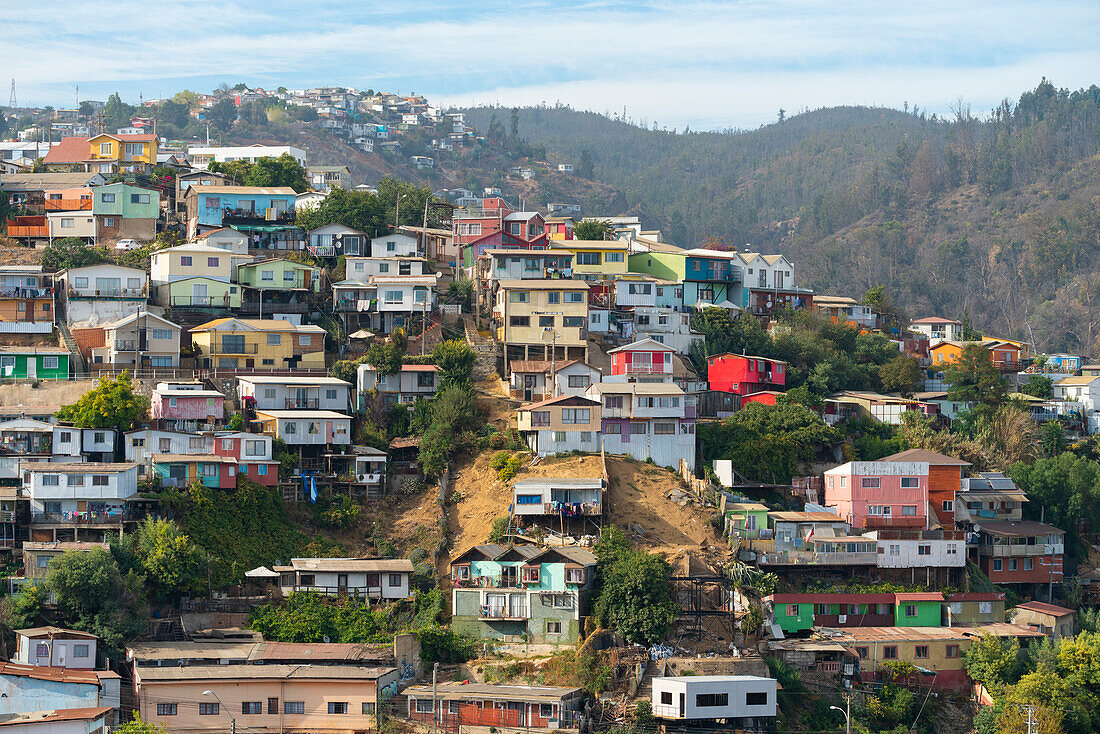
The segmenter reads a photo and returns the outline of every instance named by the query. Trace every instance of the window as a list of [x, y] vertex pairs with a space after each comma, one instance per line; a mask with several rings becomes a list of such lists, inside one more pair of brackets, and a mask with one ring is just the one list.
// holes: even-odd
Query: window
[[671, 435], [676, 433], [676, 424], [669, 422], [654, 422], [654, 435]]
[[201, 702], [199, 704], [199, 715], [218, 715], [220, 712], [220, 704], [215, 702], [211, 703]]
[[307, 433], [310, 435], [319, 435], [319, 423], [315, 422], [309, 422], [307, 425]]
[[100, 197], [102, 203], [115, 203], [115, 193], [101, 193]]
[[579, 252], [576, 257], [576, 261], [578, 265], [600, 265], [600, 253], [588, 252]]
[[539, 327], [550, 327], [554, 326], [554, 316], [539, 316]]
[[362, 715], [375, 715], [375, 702], [362, 702]]
[[696, 694], [696, 707], [723, 707], [728, 706], [728, 693], [713, 693], [709, 694]]
[[630, 423], [630, 430], [631, 434], [640, 435], [646, 435], [648, 432], [648, 423], [635, 421]]
[[883, 649], [883, 659], [897, 659], [897, 646], [885, 646]]
[[624, 262], [624, 253], [618, 252], [610, 252], [606, 254], [606, 262]]
[[604, 431], [605, 435], [621, 435], [621, 423], [615, 422], [613, 423], [608, 423], [605, 427]]
[[1034, 567], [1032, 558], [1024, 558], [1023, 561], [1023, 571], [1032, 571]]
[[108, 486], [109, 484], [108, 475], [92, 475], [92, 486]]
[[75, 227], [75, 218], [60, 218], [60, 228], [71, 228]]
[[89, 279], [86, 277], [75, 277], [74, 280], [74, 287], [78, 289], [87, 288], [89, 284]]
[[941, 505], [942, 511], [947, 512], [953, 512], [953, 504], [954, 504], [952, 500], [943, 500]]
[[108, 156], [113, 155], [113, 142], [101, 142], [99, 147], [100, 149], [100, 155], [104, 155]]
[[927, 544], [918, 545], [918, 556], [931, 556], [931, 545]]
[[398, 573], [389, 573], [388, 576], [388, 583], [389, 587], [393, 588], [397, 588], [402, 586], [402, 574]]
[[299, 335], [299, 342], [300, 346], [311, 346], [311, 340], [312, 339], [311, 335]]
[[296, 273], [292, 270], [288, 270], [283, 272], [283, 278], [284, 282], [294, 282]]
[[43, 474], [42, 477], [42, 486], [59, 486], [59, 475], [53, 474]]
[[863, 477], [861, 480], [861, 487], [865, 489], [878, 489], [881, 485], [881, 477]]
[[286, 434], [296, 434], [297, 430], [297, 426], [295, 422], [289, 420], [285, 425], [284, 430]]
[[157, 716], [173, 716], [177, 715], [178, 703], [157, 703]]
[[900, 556], [900, 545], [896, 544], [890, 544], [889, 549], [889, 556], [896, 557]]
[[564, 443], [566, 440], [566, 436], [565, 432], [559, 431], [554, 432], [554, 441], [557, 443]]
[[178, 399], [172, 396], [169, 400], [169, 406], [175, 408], [173, 407], [177, 407]]
[[167, 340], [172, 338], [172, 334], [171, 330], [167, 329], [161, 329], [155, 328], [151, 330], [151, 338], [155, 340]]
[[150, 202], [150, 198], [149, 194], [131, 194], [130, 200], [132, 204], [147, 204]]
[[661, 705], [672, 705], [673, 701], [673, 696], [672, 692], [668, 691], [661, 691]]
[[266, 333], [266, 341], [267, 345], [272, 346], [276, 346], [281, 345], [281, 334], [275, 333]]
[[905, 617], [917, 617], [917, 607], [915, 604], [905, 605]]
[[917, 512], [915, 511], [917, 510], [916, 506], [902, 506], [902, 516], [916, 516]]
[[564, 293], [564, 303], [584, 303], [584, 293], [581, 291], [568, 291]]
[[919, 478], [915, 477], [901, 477], [901, 488], [906, 489], [914, 489], [919, 487]]
[[558, 620], [547, 620], [546, 625], [546, 634], [561, 634], [561, 622]]
[[1002, 560], [1000, 559], [993, 559], [993, 571], [1002, 571], [1003, 567]]
[[960, 658], [960, 646], [956, 644], [948, 644], [946, 647], [946, 658]]
[[860, 659], [867, 659], [869, 655], [869, 647], [857, 647], [856, 651]]
[[219, 257], [208, 257], [208, 267], [219, 267]]
[[284, 714], [304, 714], [304, 701], [284, 701], [283, 708]]
[[244, 701], [242, 704], [242, 715], [255, 715], [262, 714], [263, 710], [262, 702], [258, 701]]
[[333, 400], [337, 399], [337, 389], [326, 389], [326, 400]]
[[581, 409], [562, 409], [562, 422], [568, 424], [586, 424], [590, 422], [590, 409], [585, 408]]
[[563, 319], [563, 327], [583, 327], [585, 324], [585, 317], [579, 316], [565, 316]]
[[432, 699], [415, 699], [415, 713], [432, 713], [434, 708]]
[[924, 645], [916, 645], [915, 648], [915, 658], [920, 659], [927, 659], [929, 656], [929, 650], [928, 646]]
[[1014, 559], [1009, 559], [1009, 571], [1018, 571], [1018, 559], [1012, 558]]
[[526, 291], [509, 291], [509, 302], [516, 303], [526, 303], [530, 302], [530, 292]]
[[556, 304], [560, 303], [560, 292], [556, 291], [551, 291], [547, 293], [547, 304]]
[[746, 697], [745, 704], [748, 706], [760, 706], [767, 705], [768, 701], [768, 692], [750, 692], [752, 691], [746, 693]]
[[84, 486], [84, 478], [85, 478], [83, 474], [66, 474], [66, 486]]
[[270, 715], [274, 715], [278, 714], [278, 709], [279, 699], [274, 697], [268, 698], [268, 702], [267, 713]]
[[49, 562], [51, 558], [45, 555], [36, 557], [36, 567], [41, 569], [44, 568], [48, 568]]
[[259, 464], [257, 467], [257, 474], [260, 476], [266, 476], [268, 473], [268, 465], [264, 464]]
[[530, 317], [526, 316], [511, 316], [509, 320], [509, 325], [513, 327], [528, 327], [530, 324]]
[[328, 714], [348, 714], [348, 706], [347, 702], [328, 702]]

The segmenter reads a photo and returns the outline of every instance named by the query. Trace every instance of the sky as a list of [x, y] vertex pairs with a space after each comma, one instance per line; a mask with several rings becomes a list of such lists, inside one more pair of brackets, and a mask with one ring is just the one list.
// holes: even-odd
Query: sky
[[169, 96], [184, 88], [208, 92], [221, 83], [296, 89], [323, 85], [422, 94], [445, 106], [567, 104], [575, 108], [622, 114], [647, 125], [700, 130], [755, 127], [774, 120], [782, 107], [789, 114], [835, 105], [916, 106], [931, 113], [947, 113], [961, 98], [979, 113], [1036, 85], [1044, 75], [1059, 87], [1079, 88], [1100, 82], [1100, 4], [1097, 0], [897, 1], [808, 0], [669, 2], [483, 0], [479, 2], [290, 0], [37, 0], [33, 3], [1, 2], [0, 70], [15, 78], [19, 104], [75, 107], [76, 98], [104, 100], [116, 90], [129, 103]]

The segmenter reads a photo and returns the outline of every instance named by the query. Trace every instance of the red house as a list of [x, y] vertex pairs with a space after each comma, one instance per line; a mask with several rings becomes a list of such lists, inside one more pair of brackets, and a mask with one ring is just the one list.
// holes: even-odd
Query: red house
[[708, 377], [710, 390], [732, 392], [745, 396], [785, 385], [785, 361], [746, 355], [740, 355], [725, 353], [708, 358]]
[[162, 429], [190, 432], [212, 427], [224, 420], [224, 395], [220, 392], [206, 388], [204, 384], [196, 382], [159, 382], [151, 395], [151, 417]]
[[672, 355], [676, 353], [674, 349], [650, 338], [646, 338], [627, 345], [607, 351], [612, 360], [612, 376], [626, 376], [630, 382], [640, 377], [661, 377], [667, 381], [672, 381], [673, 371]]
[[785, 394], [783, 392], [768, 390], [764, 390], [745, 395], [742, 399], [742, 406], [755, 402], [771, 406], [775, 406], [779, 397]]
[[266, 435], [240, 432], [217, 434], [214, 439], [214, 455], [236, 459], [237, 469], [240, 475], [255, 483], [267, 486], [277, 485], [279, 463], [272, 459], [272, 437]]

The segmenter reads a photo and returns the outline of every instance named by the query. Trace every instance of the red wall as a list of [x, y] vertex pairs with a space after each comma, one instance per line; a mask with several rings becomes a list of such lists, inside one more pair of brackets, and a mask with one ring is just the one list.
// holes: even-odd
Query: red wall
[[1001, 571], [993, 570], [993, 558], [986, 556], [980, 557], [980, 565], [983, 572], [995, 583], [1049, 583], [1052, 577], [1052, 570], [1049, 564], [1054, 562], [1053, 581], [1057, 583], [1063, 580], [1063, 559], [1062, 555], [1048, 556], [1038, 556], [1026, 556], [1033, 559], [1033, 568], [1029, 571], [1022, 570], [1024, 557], [1015, 557], [1018, 561], [1018, 569], [1014, 571], [1009, 570], [1009, 557], [1001, 557], [1003, 562]]

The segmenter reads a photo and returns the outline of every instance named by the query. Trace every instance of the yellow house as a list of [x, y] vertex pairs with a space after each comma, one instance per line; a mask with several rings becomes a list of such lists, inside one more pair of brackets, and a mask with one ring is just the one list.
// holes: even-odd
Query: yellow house
[[121, 170], [129, 170], [156, 166], [159, 143], [159, 137], [152, 134], [114, 134], [103, 133], [89, 138], [89, 160], [110, 160], [116, 162]]
[[628, 244], [622, 241], [579, 240], [561, 240], [556, 247], [574, 252], [573, 265], [574, 278], [589, 281], [604, 281], [616, 279], [628, 272]]
[[523, 346], [524, 359], [529, 359], [531, 345], [536, 345], [536, 353], [550, 359], [552, 349], [564, 348], [563, 357], [569, 358], [570, 348], [583, 350], [587, 358], [588, 284], [576, 280], [558, 279], [532, 280], [498, 280], [497, 300], [492, 314], [498, 339], [508, 346]]
[[151, 254], [150, 275], [150, 297], [153, 303], [168, 307], [186, 307], [199, 306], [232, 309], [239, 308], [241, 304], [241, 289], [233, 280], [238, 264], [251, 260], [248, 256], [240, 256], [221, 249], [195, 244], [188, 244], [155, 252]]
[[202, 351], [198, 357], [204, 368], [233, 369], [325, 369], [325, 329], [315, 325], [295, 325], [283, 320], [223, 318], [211, 321], [191, 329], [192, 343]]

